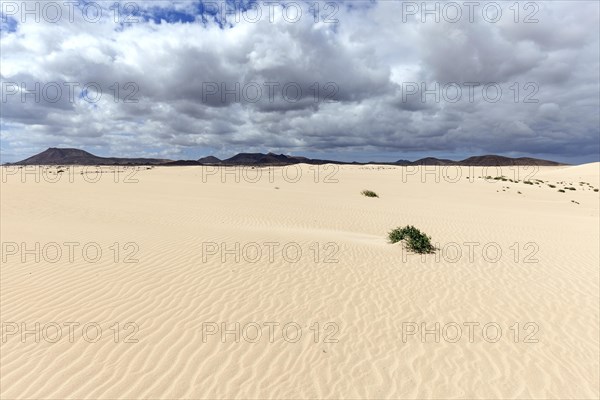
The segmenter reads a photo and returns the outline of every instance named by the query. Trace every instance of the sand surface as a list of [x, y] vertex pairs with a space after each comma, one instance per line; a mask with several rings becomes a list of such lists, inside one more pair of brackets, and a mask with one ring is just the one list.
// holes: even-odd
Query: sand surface
[[[130, 168], [117, 174], [106, 166], [97, 178], [94, 167], [27, 169], [3, 168], [1, 191], [2, 262], [0, 272], [2, 339], [0, 350], [0, 394], [3, 399], [166, 398], [513, 398], [593, 399], [599, 397], [599, 211], [600, 163], [572, 167], [510, 168], [435, 168], [372, 166], [300, 166], [258, 169], [183, 167]], [[422, 258], [386, 241], [389, 229], [411, 223], [428, 234], [441, 250]], [[363, 188], [378, 192], [379, 199], [361, 196]], [[522, 182], [480, 179], [488, 174]]]

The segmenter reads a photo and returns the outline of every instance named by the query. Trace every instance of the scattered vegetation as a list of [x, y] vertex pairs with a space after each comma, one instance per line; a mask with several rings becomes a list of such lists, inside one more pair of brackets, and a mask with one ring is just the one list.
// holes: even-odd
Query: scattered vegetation
[[576, 204], [580, 204], [580, 203], [574, 200], [571, 200], [571, 202]]
[[397, 228], [389, 232], [388, 237], [391, 243], [396, 243], [404, 240], [408, 249], [414, 252], [421, 254], [431, 253], [434, 252], [435, 248], [431, 243], [431, 237], [426, 235], [418, 229], [411, 225], [408, 225], [402, 228]]
[[574, 187], [566, 187], [563, 189], [575, 191], [577, 189]]
[[594, 192], [598, 192], [599, 190], [600, 189], [596, 188], [595, 187]]
[[525, 181], [522, 183], [529, 185], [534, 185], [534, 183], [530, 181]]
[[559, 189], [558, 192], [565, 193], [565, 190], [561, 189]]
[[380, 197], [374, 191], [368, 190], [364, 190], [360, 193], [367, 197]]
[[556, 188], [556, 186], [551, 184], [549, 184], [547, 185], [551, 188]]

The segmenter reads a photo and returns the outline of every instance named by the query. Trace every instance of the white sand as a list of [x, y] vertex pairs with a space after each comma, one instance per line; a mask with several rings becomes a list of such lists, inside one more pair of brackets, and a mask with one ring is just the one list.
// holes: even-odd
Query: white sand
[[[599, 398], [599, 195], [580, 180], [600, 188], [600, 163], [579, 166], [532, 169], [462, 169], [458, 183], [450, 182], [458, 169], [435, 169], [422, 180], [423, 169], [378, 166], [302, 167], [302, 178], [293, 184], [296, 167], [264, 169], [257, 183], [248, 182], [258, 170], [244, 169], [239, 184], [230, 169], [223, 182], [216, 168], [182, 167], [139, 169], [136, 183], [115, 182], [107, 167], [97, 184], [84, 181], [80, 166], [72, 176], [68, 169], [57, 183], [35, 182], [35, 175], [21, 176], [22, 171], [4, 167], [1, 190], [2, 250], [0, 311], [2, 323], [0, 396], [4, 398], [551, 398]], [[408, 223], [420, 228], [444, 249], [423, 258], [386, 242], [388, 230]], [[484, 175], [513, 177], [518, 170], [519, 179], [541, 179], [558, 187], [472, 179]], [[94, 242], [103, 250], [98, 262], [86, 262], [81, 249], [87, 242]], [[440, 322], [440, 337], [405, 334], [423, 322], [432, 330]], [[244, 328], [237, 343], [235, 333], [208, 335], [206, 331], [224, 324], [233, 331], [237, 321]], [[247, 255], [236, 262], [232, 254], [222, 263], [219, 248], [235, 249], [236, 241]], [[30, 249], [40, 242], [40, 263], [30, 254], [22, 261], [22, 241]], [[376, 191], [381, 198], [367, 198], [359, 194], [364, 188]], [[78, 242], [71, 262], [65, 242]], [[136, 250], [137, 263], [124, 263], [126, 255]], [[102, 336], [94, 343], [94, 323], [102, 328]], [[452, 344], [457, 325], [463, 329], [461, 339]], [[263, 251], [256, 262], [250, 262], [257, 245]], [[68, 322], [80, 323], [69, 339]], [[478, 323], [469, 342], [468, 322]], [[136, 327], [137, 343], [125, 343]], [[563, 186], [574, 186], [577, 191], [557, 192]], [[57, 242], [63, 253], [57, 256], [51, 242]], [[91, 326], [86, 340], [82, 333], [83, 325]], [[258, 325], [263, 335], [252, 344]], [[278, 242], [271, 256], [267, 242]], [[497, 325], [503, 333], [494, 344]], [[303, 335], [294, 343], [297, 326]], [[33, 332], [22, 338], [22, 327]], [[115, 263], [114, 246], [121, 248]], [[303, 254], [293, 263], [298, 247]], [[63, 336], [55, 340], [58, 325]], [[88, 257], [96, 255], [90, 244]], [[503, 254], [494, 261], [498, 247]], [[116, 322], [120, 332], [115, 344]]]

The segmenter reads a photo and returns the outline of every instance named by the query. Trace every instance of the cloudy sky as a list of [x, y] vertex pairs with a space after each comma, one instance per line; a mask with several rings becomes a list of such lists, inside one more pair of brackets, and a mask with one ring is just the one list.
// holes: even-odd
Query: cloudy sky
[[76, 147], [104, 156], [141, 156], [194, 159], [211, 154], [224, 158], [239, 152], [273, 152], [343, 160], [386, 161], [434, 156], [458, 159], [481, 154], [524, 155], [576, 163], [598, 161], [600, 152], [599, 43], [599, 1], [567, 1], [429, 2], [424, 9], [421, 1], [266, 2], [126, 1], [57, 1], [29, 2], [1, 0], [1, 162], [17, 161], [50, 147]]

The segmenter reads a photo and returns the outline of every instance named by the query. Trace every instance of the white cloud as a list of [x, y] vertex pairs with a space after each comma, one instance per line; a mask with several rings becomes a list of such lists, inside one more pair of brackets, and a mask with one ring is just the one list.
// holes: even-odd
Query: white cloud
[[[130, 149], [130, 156], [168, 150], [170, 154], [199, 150], [198, 157], [211, 148], [217, 151], [265, 150], [326, 153], [394, 151], [399, 159], [403, 151], [478, 152], [515, 152], [585, 157], [598, 152], [599, 121], [598, 116], [598, 2], [542, 2], [535, 24], [514, 23], [513, 16], [505, 7], [502, 20], [494, 24], [477, 17], [473, 24], [464, 18], [456, 23], [422, 23], [413, 16], [403, 21], [401, 1], [341, 5], [334, 16], [340, 23], [315, 23], [305, 4], [303, 16], [297, 23], [289, 23], [278, 13], [273, 23], [264, 16], [257, 24], [243, 21], [224, 28], [213, 22], [175, 23], [142, 22], [120, 27], [108, 11], [99, 23], [91, 23], [77, 14], [74, 21], [19, 23], [14, 31], [2, 30], [1, 80], [8, 100], [2, 103], [2, 161], [10, 161], [35, 149], [59, 145], [103, 149], [107, 155]], [[502, 99], [493, 103], [481, 97], [481, 87], [475, 88], [475, 99], [469, 102], [468, 88], [463, 87], [463, 99], [455, 103], [429, 95], [424, 103], [419, 93], [403, 100], [402, 93], [411, 81], [432, 88], [434, 83], [496, 82], [502, 89]], [[65, 92], [56, 103], [8, 94], [9, 82], [25, 83], [30, 90], [36, 84], [79, 82], [73, 102]], [[193, 2], [139, 4], [147, 16], [161, 17], [165, 9], [190, 14], [199, 9]], [[102, 87], [102, 98], [92, 105], [79, 95], [84, 84], [93, 82]], [[281, 89], [286, 85], [292, 98], [300, 87], [302, 94], [297, 101], [286, 100]], [[240, 98], [222, 92], [238, 84]], [[271, 100], [268, 89], [273, 82], [278, 84]], [[256, 86], [263, 91], [258, 101], [254, 102]], [[117, 82], [120, 97], [113, 101]], [[126, 98], [138, 99], [136, 103], [123, 103]], [[538, 103], [523, 103], [536, 98]]]

